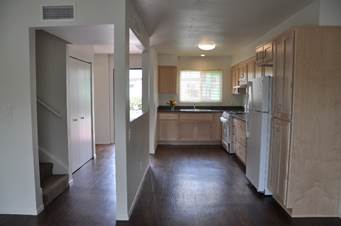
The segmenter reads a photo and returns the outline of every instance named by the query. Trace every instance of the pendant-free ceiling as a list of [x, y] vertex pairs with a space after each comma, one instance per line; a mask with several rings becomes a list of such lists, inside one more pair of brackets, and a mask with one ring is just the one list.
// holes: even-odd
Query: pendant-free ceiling
[[216, 46], [217, 45], [213, 42], [207, 42], [203, 43], [199, 43], [198, 48], [205, 51], [213, 50]]

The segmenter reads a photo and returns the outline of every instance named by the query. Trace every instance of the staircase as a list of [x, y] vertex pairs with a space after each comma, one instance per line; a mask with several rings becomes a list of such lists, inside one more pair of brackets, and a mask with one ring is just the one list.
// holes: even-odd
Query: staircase
[[48, 163], [40, 163], [40, 182], [43, 193], [43, 202], [45, 207], [49, 205], [52, 201], [65, 191], [69, 186], [68, 181], [68, 174], [53, 175], [52, 171], [53, 167], [52, 163], [46, 162]]

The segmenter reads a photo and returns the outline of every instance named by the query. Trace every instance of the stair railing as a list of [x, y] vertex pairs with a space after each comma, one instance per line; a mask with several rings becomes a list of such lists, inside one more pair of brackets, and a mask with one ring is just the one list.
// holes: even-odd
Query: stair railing
[[38, 103], [43, 107], [53, 114], [54, 115], [59, 118], [62, 118], [62, 114], [58, 111], [56, 110], [50, 105], [41, 99], [42, 98], [37, 97], [37, 103]]

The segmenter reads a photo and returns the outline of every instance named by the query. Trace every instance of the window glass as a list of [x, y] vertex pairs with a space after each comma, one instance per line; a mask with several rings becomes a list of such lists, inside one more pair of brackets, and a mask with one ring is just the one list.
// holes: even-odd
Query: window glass
[[130, 69], [129, 74], [129, 90], [130, 98], [129, 96], [130, 104], [130, 113], [132, 118], [134, 118], [134, 115], [139, 114], [142, 112], [142, 69]]
[[222, 102], [222, 71], [180, 71], [180, 102], [201, 102], [205, 103], [214, 102]]

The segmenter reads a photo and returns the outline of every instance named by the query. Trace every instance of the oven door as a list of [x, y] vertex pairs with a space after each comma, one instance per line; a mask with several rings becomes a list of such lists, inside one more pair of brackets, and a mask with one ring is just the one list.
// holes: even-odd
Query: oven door
[[222, 124], [222, 145], [227, 152], [231, 151], [230, 150], [230, 133], [229, 124], [229, 120], [223, 117], [220, 117], [220, 120]]

